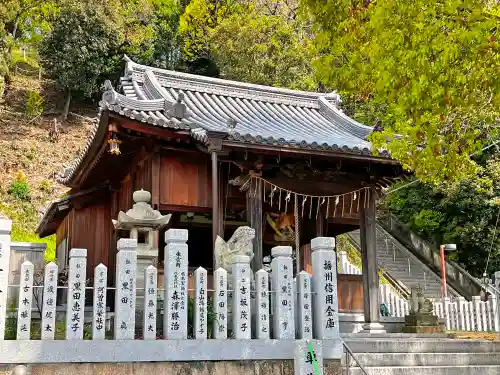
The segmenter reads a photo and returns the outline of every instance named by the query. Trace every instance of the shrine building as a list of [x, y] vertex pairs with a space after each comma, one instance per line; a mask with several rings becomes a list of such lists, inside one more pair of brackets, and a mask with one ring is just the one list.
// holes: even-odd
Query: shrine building
[[[152, 233], [138, 231], [135, 235], [139, 243], [147, 243], [158, 252], [150, 261], [162, 271], [164, 234], [168, 228], [188, 229], [189, 269], [203, 266], [211, 276], [216, 264], [214, 245], [218, 235], [227, 242], [238, 227], [249, 226], [255, 230], [252, 270], [260, 270], [272, 247], [282, 245], [293, 247], [295, 270], [311, 272], [310, 241], [319, 236], [331, 237], [360, 228], [363, 272], [359, 282], [362, 296], [358, 302], [367, 322], [376, 324], [379, 319], [379, 285], [375, 243], [375, 204], [382, 191], [402, 175], [401, 165], [384, 152], [374, 154], [368, 137], [374, 129], [349, 118], [339, 108], [340, 97], [336, 94], [296, 91], [175, 72], [137, 64], [127, 58], [125, 73], [116, 89], [108, 81], [99, 107], [98, 120], [85, 146], [72, 165], [59, 174], [58, 181], [71, 188], [66, 197], [52, 203], [45, 213], [36, 232], [42, 237], [57, 234], [57, 261], [61, 270], [67, 265], [69, 248], [85, 248], [88, 252], [88, 276], [100, 262], [112, 269], [115, 263], [117, 239], [130, 236], [126, 226], [120, 226], [119, 214], [132, 209], [134, 203], [150, 204], [155, 213], [172, 216], [164, 220], [165, 225], [155, 227]], [[340, 309], [349, 302], [342, 302], [343, 295], [353, 292], [339, 274], [338, 284]]]

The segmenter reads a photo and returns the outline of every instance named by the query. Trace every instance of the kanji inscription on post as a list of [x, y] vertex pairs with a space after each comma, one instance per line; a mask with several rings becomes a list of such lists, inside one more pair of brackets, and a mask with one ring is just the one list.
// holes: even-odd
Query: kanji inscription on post
[[53, 340], [55, 333], [56, 303], [57, 298], [58, 264], [51, 262], [45, 266], [43, 296], [42, 320], [41, 327], [41, 340]]
[[250, 257], [243, 255], [233, 255], [232, 273], [233, 281], [232, 285], [234, 289], [233, 296], [233, 332], [236, 339], [251, 339], [251, 320], [250, 299], [251, 289], [250, 282], [251, 272], [249, 262], [250, 264]]
[[298, 296], [297, 300], [298, 306], [298, 330], [299, 338], [304, 339], [312, 339], [312, 310], [311, 287], [310, 275], [306, 271], [301, 271], [297, 276], [297, 281], [296, 279]]
[[297, 340], [296, 343], [294, 359], [294, 375], [312, 375], [323, 374], [323, 366], [322, 343], [320, 340]]
[[335, 238], [320, 237], [314, 238], [311, 242], [312, 255], [313, 285], [313, 306], [315, 317], [313, 325], [315, 339], [335, 339], [339, 337], [339, 323], [338, 308], [337, 285], [337, 278], [336, 255], [334, 251], [335, 243]]
[[143, 336], [144, 340], [156, 340], [156, 325], [157, 309], [156, 305], [157, 301], [157, 270], [154, 266], [150, 265], [145, 269], [144, 274], [144, 279], [145, 281], [144, 288], [143, 331]]
[[168, 229], [165, 234], [165, 283], [164, 281], [165, 291], [164, 326], [165, 335], [170, 339], [187, 339], [187, 295], [188, 255], [188, 247], [186, 243], [188, 236], [188, 231], [184, 229]]
[[195, 294], [194, 327], [193, 327], [195, 339], [207, 339], [207, 272], [204, 268], [200, 267], [196, 269], [194, 277], [195, 277]]
[[272, 275], [272, 289], [275, 293], [274, 316], [274, 323], [273, 328], [277, 339], [295, 339], [295, 314], [294, 310], [295, 300], [293, 293], [293, 272], [292, 250], [290, 246], [277, 246], [270, 251], [273, 258], [271, 263]]
[[83, 340], [84, 318], [85, 297], [86, 287], [86, 263], [87, 249], [82, 249], [74, 248], [70, 250], [69, 270], [68, 281], [68, 301], [66, 317], [66, 340]]
[[122, 340], [133, 340], [135, 332], [135, 317], [136, 295], [137, 245], [137, 239], [120, 239], [118, 242], [118, 249], [116, 269], [115, 316], [114, 333], [115, 339]]
[[257, 339], [268, 339], [270, 336], [270, 328], [269, 305], [269, 276], [268, 272], [263, 269], [256, 272], [256, 281], [255, 279], [256, 287], [256, 333]]
[[107, 266], [100, 264], [95, 268], [94, 277], [94, 290], [93, 313], [93, 318], [92, 331], [93, 333], [92, 340], [105, 340], [106, 322], [106, 311], [107, 289]]
[[33, 295], [33, 287], [34, 267], [32, 263], [26, 260], [21, 266], [19, 298], [18, 307], [17, 330], [17, 340], [29, 340], [30, 338], [31, 312]]
[[227, 339], [227, 320], [228, 308], [227, 303], [228, 299], [227, 290], [227, 271], [222, 268], [218, 268], [214, 273], [214, 298], [213, 296], [214, 304], [214, 312], [215, 316], [214, 318], [213, 335], [215, 339]]

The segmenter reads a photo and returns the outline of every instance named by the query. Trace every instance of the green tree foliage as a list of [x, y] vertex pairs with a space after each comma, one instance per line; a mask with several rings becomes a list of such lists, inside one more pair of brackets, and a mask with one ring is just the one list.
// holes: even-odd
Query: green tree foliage
[[390, 211], [417, 232], [437, 246], [442, 243], [457, 243], [458, 253], [450, 255], [475, 276], [481, 276], [484, 271], [490, 249], [491, 257], [487, 272], [491, 273], [500, 269], [500, 228], [496, 228], [497, 218], [500, 211], [500, 156], [495, 156], [490, 158], [480, 166], [478, 177], [464, 179], [454, 186], [433, 187], [421, 183], [390, 193], [386, 199], [386, 203]]
[[40, 54], [45, 71], [66, 89], [89, 96], [97, 92], [104, 79], [116, 72], [121, 58], [120, 54], [123, 41], [120, 37], [116, 24], [112, 20], [108, 19], [102, 10], [96, 6], [75, 5], [64, 8], [55, 21], [52, 32], [43, 42], [40, 49]]
[[211, 53], [222, 75], [226, 78], [273, 86], [282, 86], [296, 89], [315, 90], [317, 86], [311, 64], [312, 57], [309, 51], [311, 43], [306, 21], [298, 14], [296, 9], [291, 7], [286, 2], [264, 1], [257, 5], [249, 4], [240, 11], [221, 21], [209, 34], [209, 45]]
[[478, 166], [467, 157], [497, 135], [500, 115], [500, 4], [494, 1], [478, 0], [419, 0], [407, 2], [388, 0], [379, 2], [352, 0], [307, 0], [307, 4], [315, 21], [317, 59], [315, 63], [321, 81], [329, 86], [346, 91], [364, 104], [364, 109], [372, 112], [371, 117], [379, 120], [384, 131], [374, 133], [372, 139], [376, 149], [385, 148], [407, 168], [425, 181], [436, 183], [444, 180], [453, 183], [465, 176], [471, 176], [478, 171]]

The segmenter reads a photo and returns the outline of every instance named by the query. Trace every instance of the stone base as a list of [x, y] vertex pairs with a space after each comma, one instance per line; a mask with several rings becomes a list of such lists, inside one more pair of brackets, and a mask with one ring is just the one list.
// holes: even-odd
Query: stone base
[[441, 327], [437, 326], [406, 326], [402, 329], [404, 333], [417, 333], [426, 334], [439, 333], [443, 333], [443, 331]]
[[416, 327], [420, 327], [420, 326], [424, 327], [426, 326], [435, 327], [439, 326], [438, 321], [438, 317], [434, 315], [430, 314], [414, 313], [415, 314], [406, 315], [405, 318], [405, 326]]
[[361, 333], [386, 333], [386, 330], [385, 330], [383, 325], [379, 323], [375, 322], [371, 323], [367, 323], [362, 326], [363, 330], [359, 332]]

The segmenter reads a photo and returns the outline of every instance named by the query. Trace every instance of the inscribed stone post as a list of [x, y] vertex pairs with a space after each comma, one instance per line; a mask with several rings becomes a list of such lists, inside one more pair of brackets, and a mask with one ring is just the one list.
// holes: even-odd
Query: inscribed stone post
[[268, 272], [262, 269], [257, 271], [255, 280], [256, 290], [256, 305], [257, 313], [255, 314], [256, 318], [256, 339], [269, 339], [270, 335], [270, 327], [269, 304], [269, 276]]
[[289, 246], [277, 246], [271, 249], [271, 254], [273, 258], [271, 263], [272, 275], [272, 289], [275, 294], [275, 301], [273, 315], [273, 331], [276, 339], [295, 339], [295, 318], [294, 309], [293, 282], [293, 262], [291, 257], [293, 249]]
[[476, 327], [476, 331], [482, 331], [482, 327], [481, 308], [481, 297], [479, 296], [473, 296], [472, 298], [474, 315]]
[[334, 249], [335, 247], [335, 239], [327, 237], [318, 237], [311, 240], [312, 260], [312, 272], [313, 314], [313, 323], [314, 337], [319, 340], [330, 339], [335, 339], [339, 337], [339, 323], [338, 306], [336, 257]]
[[44, 275], [43, 298], [41, 333], [41, 340], [53, 340], [55, 332], [56, 305], [57, 293], [58, 269], [57, 264], [51, 262], [46, 265]]
[[488, 297], [490, 302], [491, 307], [492, 323], [492, 327], [494, 332], [499, 332], [499, 328], [500, 323], [499, 319], [500, 319], [499, 315], [498, 304], [497, 296], [493, 294]]
[[157, 270], [152, 264], [144, 270], [144, 294], [143, 305], [144, 303], [143, 312], [143, 340], [156, 340], [156, 325], [157, 313], [156, 309], [157, 297]]
[[164, 271], [165, 279], [164, 283], [165, 291], [164, 314], [164, 330], [165, 336], [169, 339], [187, 339], [187, 320], [188, 258], [188, 246], [186, 242], [188, 239], [188, 230], [182, 229], [168, 229], [165, 234], [165, 240], [166, 244], [165, 248], [164, 263], [165, 267]]
[[302, 271], [297, 275], [298, 305], [298, 334], [300, 339], [312, 339], [312, 308], [311, 285], [310, 275], [306, 271]]
[[100, 264], [94, 269], [94, 279], [93, 302], [92, 336], [92, 340], [105, 340], [106, 315], [107, 286], [107, 266]]
[[0, 338], [4, 339], [7, 310], [8, 281], [8, 277], [10, 264], [10, 235], [12, 226], [12, 222], [9, 220], [0, 219]]
[[213, 337], [216, 339], [227, 339], [227, 320], [228, 316], [227, 295], [227, 271], [222, 268], [218, 268], [214, 273], [213, 277], [214, 293], [213, 299], [214, 303], [214, 311], [215, 317], [213, 325]]
[[116, 281], [115, 304], [114, 331], [114, 338], [118, 340], [133, 340], [135, 331], [136, 290], [137, 250], [137, 239], [119, 239], [117, 245], [118, 251], [116, 265]]
[[83, 340], [84, 316], [85, 298], [86, 276], [86, 263], [87, 249], [72, 248], [70, 251], [68, 283], [68, 300], [66, 316], [66, 340]]
[[249, 262], [250, 264], [250, 257], [245, 255], [234, 255], [232, 261], [232, 276], [233, 280], [232, 284], [234, 289], [233, 296], [232, 312], [233, 330], [234, 337], [237, 339], [251, 339], [251, 322], [250, 299], [251, 285], [250, 287], [251, 272]]
[[193, 335], [195, 339], [207, 339], [207, 271], [202, 267], [200, 267], [195, 270], [195, 297], [194, 316]]
[[31, 312], [33, 296], [33, 288], [34, 266], [31, 262], [25, 261], [21, 266], [19, 299], [18, 306], [17, 331], [17, 340], [29, 340], [30, 338]]
[[320, 340], [297, 340], [294, 355], [294, 375], [310, 375], [323, 374], [323, 366], [322, 343]]

